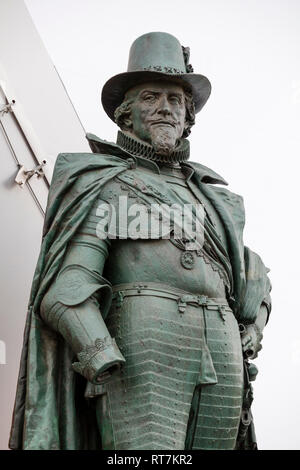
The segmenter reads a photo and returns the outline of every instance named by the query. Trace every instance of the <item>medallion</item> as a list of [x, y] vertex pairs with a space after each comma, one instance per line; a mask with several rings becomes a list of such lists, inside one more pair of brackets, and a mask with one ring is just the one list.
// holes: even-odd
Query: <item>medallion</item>
[[192, 252], [188, 251], [184, 251], [181, 255], [180, 259], [182, 266], [186, 269], [193, 269], [195, 262], [194, 256]]

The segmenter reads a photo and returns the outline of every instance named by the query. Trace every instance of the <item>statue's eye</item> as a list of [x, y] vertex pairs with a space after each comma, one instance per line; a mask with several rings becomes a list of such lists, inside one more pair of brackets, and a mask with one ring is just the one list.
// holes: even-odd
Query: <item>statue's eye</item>
[[146, 101], [150, 102], [155, 100], [155, 95], [151, 94], [147, 94], [143, 96], [143, 100]]
[[181, 104], [182, 101], [180, 97], [175, 95], [173, 95], [169, 97], [169, 101], [172, 103], [177, 104]]

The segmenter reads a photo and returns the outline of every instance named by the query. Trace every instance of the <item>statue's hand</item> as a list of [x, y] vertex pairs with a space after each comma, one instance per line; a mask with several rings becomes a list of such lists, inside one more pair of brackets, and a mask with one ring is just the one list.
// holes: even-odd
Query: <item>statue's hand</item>
[[104, 338], [97, 338], [94, 344], [88, 345], [79, 353], [76, 354], [80, 362], [74, 362], [72, 366], [74, 370], [82, 375], [89, 381], [94, 384], [103, 384], [109, 381], [111, 377], [120, 372], [121, 366], [126, 362], [116, 343], [115, 339], [108, 336]]
[[123, 363], [116, 363], [110, 367], [103, 372], [97, 373], [93, 381], [93, 383], [98, 384], [96, 385], [109, 383], [114, 376], [119, 374], [123, 367]]
[[256, 324], [251, 324], [243, 327], [241, 331], [241, 340], [243, 353], [246, 358], [250, 359], [254, 359], [257, 357], [258, 353], [262, 348], [261, 343], [263, 336], [260, 330]]

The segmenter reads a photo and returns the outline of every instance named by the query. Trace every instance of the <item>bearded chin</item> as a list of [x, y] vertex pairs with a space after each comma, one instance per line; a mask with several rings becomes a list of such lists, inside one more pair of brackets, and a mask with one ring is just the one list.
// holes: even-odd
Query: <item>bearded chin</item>
[[159, 155], [166, 156], [170, 156], [174, 152], [176, 144], [176, 136], [173, 128], [155, 128], [151, 133], [151, 143], [155, 151]]

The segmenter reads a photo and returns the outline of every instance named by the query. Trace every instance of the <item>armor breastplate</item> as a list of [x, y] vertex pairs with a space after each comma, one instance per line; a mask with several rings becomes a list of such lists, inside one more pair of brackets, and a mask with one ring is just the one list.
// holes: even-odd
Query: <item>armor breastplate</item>
[[[188, 252], [177, 241], [169, 237], [169, 239], [147, 240], [118, 239], [112, 240], [103, 275], [114, 285], [129, 282], [149, 281], [160, 282], [198, 294], [202, 294], [214, 297], [226, 297], [226, 286], [229, 282], [221, 265], [203, 250]], [[181, 200], [189, 204], [199, 204], [199, 201], [186, 183], [184, 175], [180, 172], [180, 177], [173, 177], [162, 173], [156, 177], [175, 192]], [[121, 182], [122, 176], [116, 179], [103, 190], [100, 198], [110, 201], [113, 194], [118, 195], [123, 194], [128, 196], [128, 200], [132, 203], [141, 201]], [[222, 226], [215, 212], [213, 222], [225, 245], [226, 240]], [[145, 171], [137, 169], [134, 171], [138, 179], [142, 179]], [[212, 217], [213, 210], [210, 206], [207, 217]], [[205, 207], [209, 204], [205, 200]]]

